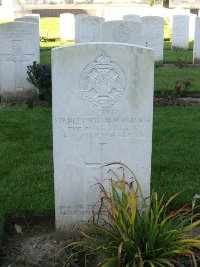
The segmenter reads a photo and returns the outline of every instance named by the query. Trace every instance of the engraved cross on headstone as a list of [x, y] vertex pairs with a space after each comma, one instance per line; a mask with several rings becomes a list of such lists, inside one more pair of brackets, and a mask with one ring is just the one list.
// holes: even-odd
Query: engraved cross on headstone
[[25, 54], [22, 47], [22, 42], [17, 40], [13, 40], [15, 41], [12, 41], [12, 47], [13, 53], [8, 53], [10, 54], [4, 53], [2, 53], [2, 61], [5, 62], [18, 62], [31, 61], [32, 59], [33, 54], [32, 53], [28, 54], [29, 53]]
[[23, 83], [24, 85], [23, 78], [24, 80], [23, 76], [27, 73], [23, 74], [24, 72], [25, 67], [24, 66], [26, 63], [28, 66], [28, 62], [32, 63], [32, 59], [34, 55], [33, 53], [25, 53], [23, 50], [22, 40], [13, 40], [12, 43], [12, 52], [10, 53], [1, 52], [2, 63], [7, 65], [10, 64], [11, 64], [11, 69], [13, 69], [15, 82], [15, 88], [23, 88]]
[[88, 167], [95, 168], [99, 168], [100, 170], [100, 179], [102, 182], [103, 176], [103, 169], [102, 167], [109, 163], [104, 161], [104, 148], [106, 144], [107, 143], [99, 143], [100, 147], [100, 161], [98, 162], [89, 162], [85, 161], [85, 166]]

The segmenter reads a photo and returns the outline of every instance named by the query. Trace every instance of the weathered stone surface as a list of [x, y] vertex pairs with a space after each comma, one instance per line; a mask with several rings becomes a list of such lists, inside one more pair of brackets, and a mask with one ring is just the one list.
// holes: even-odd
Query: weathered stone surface
[[136, 22], [119, 20], [120, 21], [115, 20], [117, 21], [108, 21], [102, 24], [102, 41], [105, 42], [114, 42], [127, 43], [137, 45], [141, 45], [141, 23]]
[[102, 38], [102, 24], [105, 20], [104, 18], [95, 16], [86, 16], [88, 17], [84, 17], [80, 18], [80, 43], [89, 42], [101, 42]]
[[34, 23], [20, 22], [11, 22], [11, 23], [0, 24], [0, 37], [1, 41], [0, 46], [1, 55], [0, 66], [0, 89], [2, 101], [13, 101], [24, 100], [28, 98], [32, 98], [37, 96], [36, 90], [27, 80], [27, 66], [32, 65], [33, 61], [38, 61], [38, 38], [35, 37], [38, 36], [38, 25]]
[[141, 18], [142, 26], [142, 46], [154, 49], [155, 53], [155, 59], [157, 62], [161, 62], [163, 61], [164, 43], [164, 21], [163, 17], [155, 16], [146, 16]]
[[75, 18], [75, 42], [78, 43], [80, 42], [81, 26], [80, 22], [81, 18], [86, 17], [88, 16], [84, 14], [79, 14], [81, 15], [76, 15]]
[[141, 19], [139, 15], [133, 14], [127, 14], [123, 16], [123, 20], [129, 20], [127, 21], [137, 22], [141, 23]]
[[187, 15], [174, 15], [173, 17], [172, 36], [172, 49], [188, 49], [189, 43], [189, 16]]
[[39, 63], [40, 59], [40, 15], [38, 14], [28, 14], [20, 18], [16, 18], [15, 21], [16, 22], [24, 22], [33, 23], [37, 24], [37, 35], [35, 35], [36, 40], [37, 38], [38, 54], [37, 56], [38, 60]]
[[200, 17], [198, 17], [196, 18], [195, 27], [195, 34], [194, 41], [193, 56], [193, 63], [198, 64], [200, 63]]
[[132, 169], [139, 180], [146, 198], [150, 193], [150, 184], [152, 137], [153, 88], [154, 64], [154, 52], [148, 49], [131, 45], [114, 43], [95, 43], [93, 44], [82, 44], [52, 49], [53, 103], [53, 146], [54, 162], [55, 196], [56, 227], [58, 231], [65, 231], [71, 236], [80, 221], [87, 221], [92, 215], [92, 211], [97, 210], [99, 206], [97, 202], [100, 200], [98, 182], [103, 183], [108, 190], [108, 176], [107, 172], [109, 168], [121, 173], [121, 170], [114, 166], [106, 167], [105, 163], [120, 162], [124, 163]]

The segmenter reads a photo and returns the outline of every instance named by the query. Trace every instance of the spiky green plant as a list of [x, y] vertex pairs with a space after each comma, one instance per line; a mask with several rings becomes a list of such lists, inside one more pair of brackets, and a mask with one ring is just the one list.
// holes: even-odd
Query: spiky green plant
[[[200, 249], [200, 237], [195, 237], [191, 238], [188, 234], [194, 227], [200, 225], [200, 220], [197, 220], [197, 215], [192, 215], [190, 211], [186, 211], [184, 207], [176, 211], [171, 212], [167, 212], [168, 206], [178, 194], [174, 195], [166, 203], [163, 196], [159, 201], [157, 193], [153, 192], [149, 200], [143, 198], [141, 189], [137, 180], [133, 173], [134, 181], [128, 183], [124, 178], [120, 178], [116, 173], [112, 171], [114, 177], [111, 181], [111, 192], [107, 191], [101, 183], [100, 188], [103, 195], [101, 207], [94, 220], [84, 224], [84, 229], [81, 233], [82, 237], [79, 241], [71, 243], [67, 247], [71, 246], [76, 250], [79, 248], [84, 249], [86, 254], [103, 255], [104, 257], [103, 261], [99, 262], [97, 266], [106, 267], [159, 267], [173, 266], [182, 260], [183, 258], [188, 257], [190, 261], [190, 266], [197, 266], [197, 261], [199, 260], [198, 253]], [[96, 220], [100, 218], [101, 224]]]

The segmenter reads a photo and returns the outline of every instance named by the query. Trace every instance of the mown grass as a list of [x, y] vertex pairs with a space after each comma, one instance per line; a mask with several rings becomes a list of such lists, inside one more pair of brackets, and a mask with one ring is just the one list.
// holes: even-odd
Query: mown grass
[[200, 121], [199, 108], [187, 107], [168, 107], [156, 108], [154, 115], [153, 142], [152, 167], [152, 187], [161, 195], [164, 193], [169, 196], [177, 192], [182, 191], [182, 193], [176, 202], [174, 208], [191, 202], [193, 196], [200, 193], [200, 140], [199, 136], [200, 126]]
[[[164, 50], [164, 56], [163, 63], [192, 63], [193, 53], [193, 52], [192, 48], [191, 48], [187, 50], [180, 50], [174, 51], [168, 48], [170, 45], [171, 47], [171, 42], [167, 41], [168, 42], [165, 42], [167, 49]], [[46, 54], [46, 49], [50, 50], [53, 48], [64, 45], [73, 44], [73, 42], [65, 42], [57, 41], [53, 42], [51, 41], [49, 42], [42, 42], [40, 43], [41, 49], [41, 57], [42, 59], [41, 61], [43, 64], [45, 60], [46, 61], [50, 62], [50, 58], [49, 57], [50, 53], [48, 54]], [[44, 56], [43, 54], [44, 52]]]
[[161, 67], [155, 69], [155, 84], [154, 88], [155, 92], [170, 91], [174, 90], [175, 86], [177, 82], [181, 84], [185, 81], [189, 81], [191, 83], [191, 87], [185, 92], [192, 93], [200, 92], [200, 69], [198, 68], [191, 68], [187, 67], [183, 68], [171, 68]]
[[[48, 214], [54, 211], [52, 144], [51, 113], [51, 109], [1, 109], [0, 112], [0, 175], [0, 221], [10, 216], [18, 216], [26, 214], [38, 215], [39, 214]], [[175, 208], [187, 203], [191, 203], [192, 197], [200, 191], [199, 175], [200, 171], [200, 142], [199, 135], [200, 129], [199, 108], [179, 107], [169, 107], [167, 108], [155, 108], [154, 116], [153, 139], [152, 174], [152, 187], [160, 194], [166, 193], [169, 196], [179, 191], [184, 191], [177, 200]]]
[[40, 19], [40, 36], [51, 39], [59, 39], [60, 37], [60, 18], [58, 17], [45, 17]]
[[[182, 82], [188, 79], [191, 83], [191, 88], [187, 91], [191, 93], [195, 92], [200, 92], [200, 69], [196, 68], [182, 67], [183, 63], [185, 63], [185, 58], [188, 57], [188, 56], [190, 52], [190, 58], [188, 61], [190, 64], [192, 60], [192, 53], [190, 49], [188, 53], [188, 51], [182, 51], [177, 52], [172, 51], [168, 51], [168, 53], [173, 55], [173, 59], [171, 63], [175, 63], [176, 61], [177, 67], [178, 68], [166, 67], [161, 67], [155, 68], [155, 85], [154, 87], [156, 92], [168, 91], [173, 90], [174, 87], [177, 81]], [[43, 46], [41, 50], [41, 63], [44, 64], [51, 64], [51, 48], [57, 47], [57, 46], [72, 44], [68, 42], [63, 43], [59, 42], [53, 43], [55, 42], [51, 42], [49, 43], [42, 43]], [[181, 58], [179, 55], [178, 57], [178, 53], [180, 52]]]
[[193, 50], [191, 49], [187, 49], [189, 50], [176, 50], [178, 51], [170, 50], [164, 50], [163, 61], [163, 63], [192, 63], [193, 59]]
[[0, 112], [0, 141], [0, 204], [0, 214], [5, 217], [12, 216], [17, 216], [25, 213], [28, 214], [46, 214], [54, 211], [53, 188], [53, 173], [52, 150], [51, 116], [51, 110], [45, 109], [40, 110], [38, 109], [15, 109], [11, 110], [3, 109]]

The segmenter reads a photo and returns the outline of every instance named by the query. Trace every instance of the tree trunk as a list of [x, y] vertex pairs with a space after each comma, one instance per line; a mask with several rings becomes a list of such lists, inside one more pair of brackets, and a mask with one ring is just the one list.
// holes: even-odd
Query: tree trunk
[[165, 8], [169, 8], [169, 0], [163, 0], [163, 7]]

